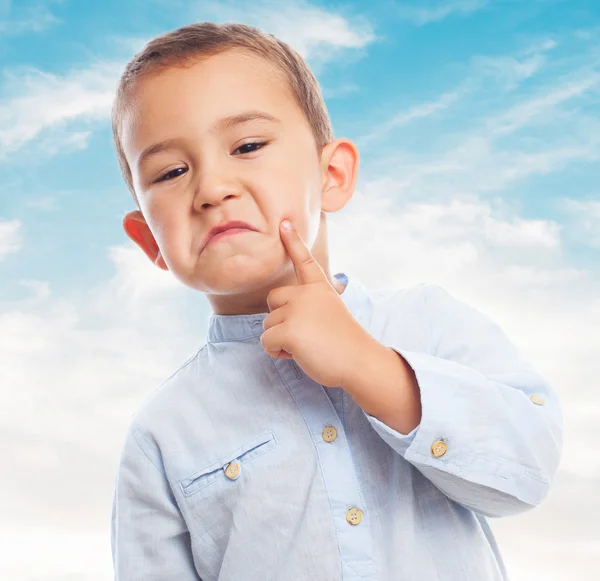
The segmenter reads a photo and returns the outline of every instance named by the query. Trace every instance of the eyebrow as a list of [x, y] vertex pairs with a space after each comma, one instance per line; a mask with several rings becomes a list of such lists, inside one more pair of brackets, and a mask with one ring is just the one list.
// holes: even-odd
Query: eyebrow
[[[245, 123], [256, 120], [262, 120], [281, 124], [281, 120], [265, 112], [257, 110], [250, 110], [241, 113], [221, 118], [214, 123], [209, 130], [210, 133], [216, 133], [224, 131]], [[174, 147], [182, 140], [179, 138], [174, 138], [153, 144], [145, 148], [138, 157], [137, 164], [139, 168], [143, 161], [154, 155]]]

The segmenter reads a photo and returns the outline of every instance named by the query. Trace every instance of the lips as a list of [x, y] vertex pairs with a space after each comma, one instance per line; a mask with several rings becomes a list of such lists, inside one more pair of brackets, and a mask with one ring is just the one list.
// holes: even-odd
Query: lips
[[201, 246], [201, 253], [206, 246], [214, 236], [221, 233], [231, 229], [246, 229], [252, 231], [257, 231], [257, 229], [250, 225], [242, 221], [234, 220], [235, 221], [223, 222], [214, 227], [207, 233], [202, 241]]

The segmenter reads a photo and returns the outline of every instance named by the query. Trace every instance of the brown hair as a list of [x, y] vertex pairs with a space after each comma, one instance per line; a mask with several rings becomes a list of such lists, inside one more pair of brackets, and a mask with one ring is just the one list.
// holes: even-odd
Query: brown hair
[[164, 68], [191, 65], [203, 57], [207, 57], [235, 48], [244, 49], [268, 60], [282, 72], [296, 101], [309, 122], [319, 151], [334, 138], [328, 113], [317, 80], [302, 57], [292, 48], [272, 35], [251, 26], [235, 23], [218, 24], [210, 22], [202, 22], [186, 26], [154, 38], [128, 63], [120, 79], [112, 110], [112, 131], [118, 159], [123, 177], [139, 207], [133, 185], [131, 171], [125, 157], [120, 138], [121, 121], [127, 104], [128, 91], [142, 75]]

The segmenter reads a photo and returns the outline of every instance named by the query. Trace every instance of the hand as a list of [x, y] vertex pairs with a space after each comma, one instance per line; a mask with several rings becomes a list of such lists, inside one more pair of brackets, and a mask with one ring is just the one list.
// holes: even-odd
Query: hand
[[380, 346], [352, 315], [295, 228], [286, 231], [281, 223], [280, 235], [296, 271], [298, 285], [281, 287], [272, 290], [266, 298], [270, 313], [263, 322], [264, 332], [261, 337], [261, 343], [267, 354], [275, 358], [293, 359], [314, 382], [329, 387], [344, 387], [350, 379], [354, 369], [375, 345]]

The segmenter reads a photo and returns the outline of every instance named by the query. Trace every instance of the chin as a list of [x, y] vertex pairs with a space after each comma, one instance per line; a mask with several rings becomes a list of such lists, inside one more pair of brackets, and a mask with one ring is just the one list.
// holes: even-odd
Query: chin
[[226, 260], [209, 268], [205, 268], [183, 283], [203, 293], [218, 295], [249, 293], [271, 287], [273, 283], [285, 275], [285, 266], [281, 264], [270, 264], [266, 262], [257, 263], [246, 256], [243, 260]]

